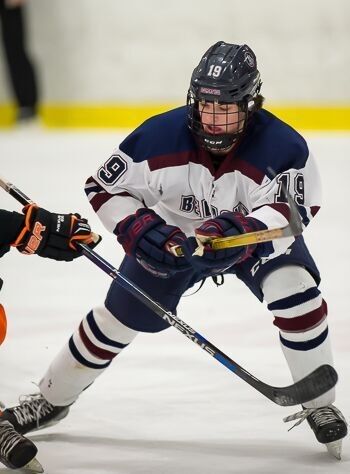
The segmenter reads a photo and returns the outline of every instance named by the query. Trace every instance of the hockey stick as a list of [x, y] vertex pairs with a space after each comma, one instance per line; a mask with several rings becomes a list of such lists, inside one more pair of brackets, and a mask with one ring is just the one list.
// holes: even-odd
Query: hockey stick
[[[301, 234], [303, 230], [301, 218], [296, 205], [294, 201], [288, 192], [285, 192], [290, 209], [290, 216], [288, 225], [281, 228], [270, 229], [252, 232], [228, 237], [216, 238], [212, 239], [211, 237], [196, 235], [198, 246], [193, 255], [203, 256], [204, 246], [209, 244], [213, 250], [217, 250], [260, 243], [286, 237], [297, 236]], [[178, 256], [184, 255], [180, 246], [174, 246], [171, 251]]]
[[[129, 292], [165, 321], [182, 333], [193, 342], [199, 346], [210, 355], [266, 397], [275, 403], [281, 406], [290, 406], [304, 403], [313, 399], [321, 395], [331, 389], [336, 383], [338, 378], [337, 373], [334, 368], [329, 365], [322, 365], [310, 374], [299, 381], [287, 387], [276, 387], [266, 384], [255, 377], [217, 348], [177, 316], [172, 313], [155, 301], [142, 290], [115, 268], [95, 252], [84, 244], [79, 244], [83, 251], [83, 254], [96, 265], [120, 284], [123, 288]], [[0, 178], [0, 186], [20, 203], [24, 205], [35, 203], [12, 184], [5, 181]]]

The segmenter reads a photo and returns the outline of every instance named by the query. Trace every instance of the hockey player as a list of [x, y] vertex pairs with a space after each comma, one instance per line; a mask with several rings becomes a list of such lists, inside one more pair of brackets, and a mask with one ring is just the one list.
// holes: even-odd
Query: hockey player
[[[149, 119], [128, 136], [92, 177], [87, 180], [86, 192], [92, 206], [108, 230], [115, 234], [126, 254], [119, 271], [166, 308], [174, 312], [183, 293], [190, 287], [204, 278], [235, 274], [260, 301], [266, 301], [279, 331], [280, 343], [294, 381], [299, 380], [322, 364], [333, 364], [327, 321], [327, 306], [319, 289], [320, 275], [302, 237], [283, 239], [261, 244], [215, 251], [207, 244], [201, 257], [193, 255], [198, 239], [231, 236], [256, 230], [286, 226], [291, 215], [284, 191], [286, 187], [297, 204], [304, 226], [308, 224], [320, 208], [320, 182], [315, 162], [303, 137], [281, 120], [262, 108], [263, 98], [260, 94], [261, 82], [254, 52], [246, 45], [230, 44], [220, 41], [206, 52], [193, 72], [186, 105]], [[3, 418], [11, 421], [21, 433], [25, 433], [39, 426], [44, 427], [64, 417], [81, 392], [101, 374], [140, 331], [154, 333], [165, 330], [169, 325], [127, 292], [117, 282], [113, 282], [104, 304], [91, 310], [52, 363], [40, 383], [40, 393], [29, 397], [24, 403], [4, 411]], [[325, 444], [336, 457], [340, 458], [342, 438], [347, 435], [347, 425], [340, 411], [333, 404], [336, 394], [334, 389], [307, 403], [296, 417], [307, 420], [319, 442]], [[176, 257], [172, 251], [173, 245], [181, 245], [185, 257]]]
[[[92, 234], [90, 227], [86, 219], [82, 219], [78, 214], [55, 214], [38, 207], [31, 205], [24, 208], [24, 214], [0, 209], [0, 257], [10, 250], [10, 245], [15, 247], [23, 254], [37, 254], [41, 256], [57, 260], [71, 261], [83, 253], [73, 245], [79, 241], [94, 247], [100, 239], [96, 234]], [[41, 464], [35, 459], [37, 449], [34, 443], [17, 432], [9, 421], [2, 418], [0, 410], [0, 461], [10, 468], [17, 469], [26, 466], [34, 471], [42, 472]], [[0, 303], [0, 345], [6, 337], [6, 315], [3, 307]], [[2, 286], [2, 282], [0, 278], [0, 291]]]

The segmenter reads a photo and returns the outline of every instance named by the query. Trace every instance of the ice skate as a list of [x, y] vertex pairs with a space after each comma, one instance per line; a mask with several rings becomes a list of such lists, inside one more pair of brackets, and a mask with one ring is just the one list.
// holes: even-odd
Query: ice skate
[[5, 420], [10, 422], [18, 433], [24, 434], [51, 426], [58, 423], [62, 419], [66, 417], [69, 411], [69, 406], [55, 406], [51, 404], [39, 393], [39, 394], [28, 395], [20, 399], [20, 404], [16, 406], [8, 408], [0, 412], [0, 423]]
[[17, 432], [9, 421], [0, 421], [0, 462], [4, 464], [7, 467], [13, 469], [18, 469], [22, 468], [32, 472], [39, 473], [45, 472], [44, 471], [40, 463], [36, 460], [37, 449], [34, 443]]
[[313, 431], [318, 441], [326, 446], [329, 453], [336, 458], [341, 460], [342, 440], [347, 434], [347, 422], [339, 409], [332, 405], [329, 406], [317, 408], [307, 408], [291, 416], [284, 418], [285, 422], [296, 420], [300, 420], [292, 427], [296, 426], [306, 419], [309, 425]]

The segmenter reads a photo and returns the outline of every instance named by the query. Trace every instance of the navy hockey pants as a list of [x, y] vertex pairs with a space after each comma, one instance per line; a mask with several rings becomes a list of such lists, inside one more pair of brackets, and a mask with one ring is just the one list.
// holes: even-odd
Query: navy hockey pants
[[[176, 314], [176, 308], [181, 297], [186, 291], [196, 283], [213, 275], [209, 273], [203, 273], [190, 270], [178, 273], [167, 279], [157, 278], [144, 269], [134, 258], [126, 256], [119, 269], [121, 273], [142, 289], [153, 299], [172, 312]], [[247, 285], [254, 295], [262, 302], [263, 296], [261, 290], [261, 282], [267, 274], [285, 265], [298, 265], [307, 269], [314, 278], [318, 285], [320, 281], [320, 275], [315, 263], [307, 248], [302, 236], [299, 236], [286, 253], [271, 260], [264, 261], [253, 256], [241, 264], [235, 265], [225, 271], [224, 274], [234, 274]], [[122, 287], [122, 283], [114, 281], [111, 286], [104, 305], [120, 321], [128, 327], [137, 331], [154, 333], [168, 328], [169, 324], [163, 320]]]

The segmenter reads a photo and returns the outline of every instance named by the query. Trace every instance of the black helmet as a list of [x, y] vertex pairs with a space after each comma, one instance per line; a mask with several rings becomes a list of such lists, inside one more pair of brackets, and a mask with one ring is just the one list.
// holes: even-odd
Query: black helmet
[[[253, 112], [255, 104], [254, 100], [259, 93], [261, 86], [260, 74], [257, 68], [255, 53], [246, 45], [239, 45], [231, 44], [220, 41], [215, 44], [206, 52], [193, 72], [187, 98], [189, 126], [194, 133], [200, 140], [202, 145], [211, 151], [223, 151], [231, 147], [243, 131], [249, 115]], [[241, 123], [235, 133], [222, 133], [218, 135], [208, 133], [203, 130], [198, 104], [200, 102], [216, 102], [222, 104], [230, 104], [234, 103], [238, 105], [240, 113], [237, 113], [237, 119], [234, 123]]]

